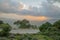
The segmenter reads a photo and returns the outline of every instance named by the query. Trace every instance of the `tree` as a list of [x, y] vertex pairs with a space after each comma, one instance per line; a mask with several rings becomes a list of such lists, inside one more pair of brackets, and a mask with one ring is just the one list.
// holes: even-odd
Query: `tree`
[[11, 30], [11, 26], [8, 24], [0, 24], [0, 36], [7, 36], [8, 35], [10, 30]]
[[60, 20], [57, 21], [52, 25], [58, 29], [60, 29]]
[[53, 23], [54, 30], [53, 28], [54, 31], [52, 32], [56, 35], [52, 36], [57, 40], [60, 40], [60, 20], [59, 20]]
[[3, 21], [0, 20], [0, 24], [3, 24]]
[[13, 23], [19, 25], [19, 28], [30, 28], [31, 26], [31, 25], [28, 20], [24, 19], [25, 20], [19, 21], [19, 20]]
[[40, 29], [41, 33], [49, 37], [51, 37], [55, 40], [60, 40], [60, 20], [59, 20], [55, 22], [54, 21], [53, 25], [48, 22], [45, 23], [41, 25], [39, 29]]
[[44, 31], [48, 30], [48, 28], [52, 27], [52, 24], [48, 22], [47, 22], [43, 24], [39, 27], [39, 28], [41, 32], [46, 32]]

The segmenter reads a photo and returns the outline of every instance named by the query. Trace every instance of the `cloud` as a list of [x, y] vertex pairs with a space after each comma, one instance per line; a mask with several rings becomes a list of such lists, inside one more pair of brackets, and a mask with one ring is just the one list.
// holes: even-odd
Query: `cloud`
[[60, 18], [60, 7], [59, 7], [55, 5], [60, 5], [57, 3], [58, 4], [53, 4], [55, 3], [54, 0], [53, 1], [52, 5], [50, 2], [53, 0], [48, 0], [44, 2], [41, 3], [39, 8], [37, 7], [35, 7], [29, 6], [21, 2], [19, 2], [16, 0], [0, 0], [0, 15], [2, 11], [2, 13], [8, 13], [6, 14], [12, 13], [12, 15], [15, 14], [20, 15], [24, 15], [37, 16], [35, 17], [40, 16], [45, 16], [51, 18]]
[[[8, 9], [9, 11], [13, 10], [11, 11], [17, 11], [21, 10], [21, 9], [25, 8], [26, 5], [17, 1], [11, 0], [0, 0], [0, 11], [4, 12], [6, 9], [8, 13]], [[18, 10], [18, 9], [19, 9], [19, 10]]]
[[47, 3], [45, 2], [41, 5], [43, 6], [41, 10], [41, 14], [42, 13], [46, 16], [55, 18], [59, 18], [60, 16], [59, 17], [60, 13], [60, 7], [58, 7], [48, 2]]
[[[37, 0], [35, 0], [34, 2], [31, 2], [31, 0], [30, 1], [28, 0], [26, 1], [24, 0], [24, 2], [21, 1], [18, 1], [18, 0], [0, 0], [0, 21], [1, 19], [3, 20], [10, 23], [10, 24], [12, 25], [13, 23], [12, 23], [13, 20], [13, 22], [17, 20], [22, 20], [22, 19], [26, 19], [32, 22], [32, 24], [37, 24], [38, 25], [42, 24], [42, 23], [47, 21], [51, 22], [51, 23], [55, 21], [60, 19], [60, 2], [59, 2], [60, 0], [56, 0], [55, 2], [54, 0], [42, 0], [42, 1], [38, 0], [39, 2], [37, 2]], [[24, 3], [24, 2], [27, 2], [27, 4]], [[36, 3], [35, 3], [36, 2]], [[32, 3], [33, 3], [33, 4]], [[27, 4], [28, 4], [28, 5]], [[32, 4], [32, 5], [31, 4]], [[38, 5], [37, 5], [38, 4]], [[12, 24], [11, 24], [12, 23]]]
[[60, 3], [59, 2], [55, 2], [54, 4], [53, 2], [53, 5], [59, 7], [60, 9]]
[[60, 2], [60, 0], [47, 0], [49, 3]]

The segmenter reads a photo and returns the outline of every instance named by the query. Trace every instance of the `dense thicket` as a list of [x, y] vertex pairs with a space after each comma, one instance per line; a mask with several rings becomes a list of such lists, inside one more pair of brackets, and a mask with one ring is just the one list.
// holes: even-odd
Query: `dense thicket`
[[0, 21], [0, 36], [8, 36], [10, 29], [11, 31], [11, 26], [9, 24], [5, 23], [2, 22], [4, 21]]
[[40, 30], [43, 35], [47, 35], [49, 37], [54, 38], [54, 40], [60, 40], [60, 20], [57, 21], [52, 24], [48, 22], [47, 22], [43, 24], [39, 27]]

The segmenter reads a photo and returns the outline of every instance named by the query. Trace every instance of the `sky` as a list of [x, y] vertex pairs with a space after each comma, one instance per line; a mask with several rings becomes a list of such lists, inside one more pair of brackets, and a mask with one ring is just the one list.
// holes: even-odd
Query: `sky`
[[35, 22], [39, 24], [38, 22], [43, 23], [44, 21], [48, 21], [52, 22], [54, 20], [59, 20], [60, 18], [60, 0], [0, 0], [0, 19], [5, 19], [3, 20], [7, 19], [6, 20], [8, 19], [13, 20], [18, 20], [27, 19], [27, 20]]

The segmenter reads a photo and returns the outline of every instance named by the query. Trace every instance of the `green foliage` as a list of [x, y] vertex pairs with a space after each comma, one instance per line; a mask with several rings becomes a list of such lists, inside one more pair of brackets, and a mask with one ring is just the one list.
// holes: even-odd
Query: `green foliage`
[[35, 25], [31, 25], [29, 21], [25, 19], [21, 21], [19, 21], [19, 20], [13, 23], [19, 25], [19, 28], [35, 28], [36, 26]]
[[48, 22], [47, 22], [43, 24], [39, 27], [39, 28], [41, 32], [45, 32], [46, 31], [51, 27], [52, 27], [52, 24]]
[[39, 34], [35, 34], [37, 35], [32, 35], [34, 39], [35, 38], [39, 40], [53, 40], [53, 39], [47, 36]]
[[47, 36], [42, 35], [38, 34], [23, 34], [19, 35], [16, 35], [14, 39], [17, 40], [52, 40], [54, 39], [50, 38]]
[[52, 37], [57, 40], [60, 40], [60, 20], [59, 20], [55, 22], [54, 22], [53, 26], [54, 28], [53, 33], [54, 35]]
[[60, 40], [60, 20], [57, 21], [52, 25], [49, 23], [42, 24], [39, 28], [41, 32], [41, 34], [45, 35], [54, 39], [55, 40]]
[[3, 21], [0, 20], [0, 24], [3, 24]]
[[[14, 38], [6, 38], [6, 40], [14, 40], [12, 39], [17, 40], [60, 40], [60, 20], [57, 21], [52, 24], [48, 22], [47, 22], [43, 24], [39, 27], [40, 32], [36, 34], [24, 34], [20, 35], [20, 34], [14, 36]], [[8, 36], [10, 29], [11, 31], [11, 26], [8, 24], [3, 23], [3, 21], [0, 21], [0, 36]], [[32, 25], [28, 22], [30, 21], [23, 19], [25, 20], [19, 21], [19, 20], [14, 23], [15, 24], [19, 25], [20, 28], [28, 28], [33, 27], [34, 28], [38, 26]]]
[[11, 30], [11, 26], [8, 24], [0, 24], [0, 36], [7, 36], [10, 30]]
[[26, 34], [21, 34], [23, 35], [19, 35], [15, 36], [15, 39], [20, 40], [32, 40], [32, 37], [30, 35]]
[[60, 20], [56, 21], [53, 25], [55, 27], [60, 30]]
[[20, 28], [29, 28], [30, 26], [29, 21], [24, 19], [25, 20], [19, 21], [19, 20], [13, 23], [19, 25]]

